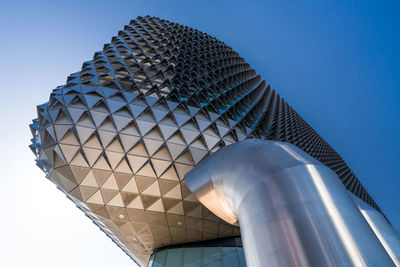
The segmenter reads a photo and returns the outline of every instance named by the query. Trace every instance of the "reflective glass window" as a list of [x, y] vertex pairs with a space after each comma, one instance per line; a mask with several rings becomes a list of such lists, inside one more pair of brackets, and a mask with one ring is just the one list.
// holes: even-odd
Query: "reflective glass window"
[[156, 254], [152, 254], [149, 261], [148, 266], [151, 267], [153, 263], [155, 255]]
[[184, 251], [184, 258], [183, 267], [195, 267], [202, 266], [202, 249], [200, 248], [185, 248]]
[[164, 265], [166, 253], [166, 250], [164, 250], [156, 253], [152, 267], [163, 267]]
[[241, 267], [246, 267], [246, 263], [245, 258], [244, 251], [242, 247], [238, 247], [237, 249], [238, 249], [239, 260], [240, 264]]
[[222, 260], [222, 265], [225, 267], [239, 267], [239, 265], [237, 251], [236, 247], [223, 247], [221, 248]]
[[165, 249], [152, 254], [149, 260], [148, 267], [246, 267], [244, 251], [242, 247], [224, 247], [226, 246], [210, 247], [206, 246], [204, 247], [201, 246], [197, 247], [186, 247]]
[[182, 259], [182, 255], [183, 249], [181, 248], [178, 248], [174, 249], [168, 249], [167, 252], [167, 257], [165, 263], [165, 267], [176, 267], [181, 266]]
[[204, 267], [221, 267], [221, 259], [220, 248], [218, 247], [204, 247], [203, 250], [204, 255], [203, 258], [204, 262], [203, 260]]

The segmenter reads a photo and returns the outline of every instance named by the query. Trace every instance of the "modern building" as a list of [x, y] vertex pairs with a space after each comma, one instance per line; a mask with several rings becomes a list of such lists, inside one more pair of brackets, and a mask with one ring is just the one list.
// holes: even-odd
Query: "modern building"
[[[231, 48], [214, 37], [192, 28], [157, 18], [146, 16], [133, 20], [101, 51], [95, 53], [92, 60], [84, 62], [81, 70], [69, 76], [65, 84], [52, 91], [49, 101], [37, 107], [38, 117], [30, 126], [33, 136], [31, 148], [37, 157], [37, 164], [67, 197], [139, 265], [160, 266], [245, 266], [245, 255], [248, 266], [263, 266], [281, 264], [301, 266], [329, 263], [333, 266], [381, 262], [381, 266], [398, 264], [399, 240], [386, 240], [393, 230], [374, 201], [338, 153]], [[252, 186], [256, 174], [269, 178], [255, 191], [238, 192]], [[286, 176], [278, 181], [287, 181], [281, 184], [272, 179], [278, 170]], [[261, 192], [261, 199], [253, 199], [244, 205], [248, 192], [254, 197]], [[373, 229], [371, 222], [378, 221], [384, 226]], [[236, 177], [231, 187], [227, 187], [231, 177]], [[304, 184], [296, 177], [304, 177]], [[368, 221], [368, 214], [375, 218]]]

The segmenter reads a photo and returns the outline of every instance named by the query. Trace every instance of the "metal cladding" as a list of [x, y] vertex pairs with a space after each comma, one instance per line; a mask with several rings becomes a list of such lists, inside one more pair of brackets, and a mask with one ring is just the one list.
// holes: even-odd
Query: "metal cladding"
[[400, 239], [398, 235], [385, 218], [376, 210], [370, 206], [353, 194], [351, 194], [354, 201], [360, 210], [366, 220], [389, 255], [396, 266], [400, 266]]
[[[290, 143], [256, 139], [248, 139], [221, 149], [205, 160], [185, 176], [186, 183], [199, 200], [203, 204], [219, 217], [231, 223], [240, 222], [241, 233], [248, 267], [268, 266], [395, 266], [385, 249], [341, 182], [332, 170]], [[388, 233], [387, 236], [394, 238], [393, 234]]]
[[82, 70], [69, 76], [65, 85], [57, 87], [51, 94], [48, 102], [38, 107], [38, 118], [30, 125], [33, 135], [31, 148], [37, 157], [37, 164], [55, 184], [134, 260], [146, 263], [153, 249], [173, 244], [240, 235], [239, 228], [225, 223], [200, 204], [184, 183], [184, 175], [201, 161], [222, 147], [251, 137], [290, 142], [320, 161], [337, 173], [346, 187], [362, 199], [379, 210], [375, 203], [343, 160], [264, 80], [230, 47], [213, 37], [192, 28], [156, 18], [147, 16], [134, 19], [101, 51], [95, 53], [93, 60], [84, 62]]

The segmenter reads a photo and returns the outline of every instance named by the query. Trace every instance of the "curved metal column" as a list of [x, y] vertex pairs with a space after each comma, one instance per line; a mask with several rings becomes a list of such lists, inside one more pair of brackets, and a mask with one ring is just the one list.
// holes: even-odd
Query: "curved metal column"
[[241, 232], [248, 266], [382, 266], [395, 266], [335, 173], [327, 167], [293, 145], [287, 143], [254, 139], [249, 139], [223, 148], [185, 175], [185, 181], [190, 189], [204, 205], [218, 216], [231, 224], [236, 224], [240, 221]]
[[360, 210], [362, 214], [376, 235], [396, 266], [400, 266], [400, 239], [394, 230], [384, 217], [375, 209], [363, 201], [354, 194], [350, 193], [354, 201]]

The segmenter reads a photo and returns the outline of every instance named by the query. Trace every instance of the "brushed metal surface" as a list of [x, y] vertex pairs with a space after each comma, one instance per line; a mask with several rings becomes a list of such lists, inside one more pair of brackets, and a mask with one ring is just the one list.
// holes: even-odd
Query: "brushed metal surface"
[[260, 266], [394, 266], [393, 262], [366, 221], [336, 174], [324, 165], [293, 145], [287, 143], [254, 139], [250, 139], [222, 148], [184, 176], [189, 188], [204, 205], [221, 218], [232, 224], [240, 224], [247, 265], [251, 267]]
[[349, 192], [358, 207], [368, 223], [387, 252], [396, 266], [400, 266], [400, 238], [392, 227], [383, 216], [372, 207], [363, 201], [355, 195]]

